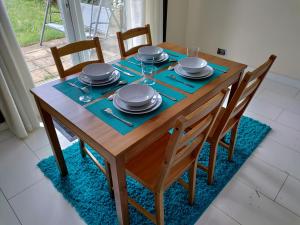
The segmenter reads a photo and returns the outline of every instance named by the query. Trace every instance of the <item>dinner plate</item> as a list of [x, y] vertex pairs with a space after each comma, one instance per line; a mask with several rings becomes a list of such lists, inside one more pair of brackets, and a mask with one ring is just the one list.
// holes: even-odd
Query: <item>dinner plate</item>
[[119, 80], [120, 76], [121, 76], [119, 71], [115, 70], [112, 75], [110, 79], [109, 80], [105, 82], [101, 81], [97, 81], [93, 80], [92, 81], [90, 84], [90, 80], [85, 77], [85, 75], [81, 74], [79, 75], [78, 80], [82, 83], [86, 85], [99, 86], [104, 86], [109, 85]]
[[100, 81], [106, 80], [108, 79], [115, 69], [113, 68], [111, 64], [101, 63], [93, 63], [88, 65], [87, 65], [82, 69], [82, 73], [84, 74], [93, 80], [97, 81], [102, 80]]
[[132, 111], [126, 110], [122, 108], [115, 103], [115, 99], [113, 102], [114, 107], [120, 111], [128, 114], [132, 114], [139, 115], [149, 113], [155, 110], [160, 107], [160, 106], [162, 103], [162, 98], [160, 94], [157, 94], [158, 97], [157, 100], [156, 104], [151, 108], [141, 111]]
[[[159, 58], [154, 60], [154, 64], [158, 64], [164, 62], [169, 59], [169, 55], [167, 53], [163, 52]], [[141, 59], [139, 55], [137, 54], [134, 56], [137, 61], [147, 63], [152, 63], [150, 62], [152, 61], [146, 60]]]
[[137, 84], [130, 84], [124, 86], [116, 91], [116, 95], [124, 102], [128, 105], [130, 106], [137, 107], [150, 103], [155, 93], [155, 90], [151, 87], [147, 85]]
[[119, 107], [127, 111], [133, 112], [137, 112], [144, 111], [153, 107], [156, 105], [159, 98], [160, 97], [158, 93], [156, 92], [152, 99], [150, 103], [139, 107], [133, 107], [128, 105], [124, 102], [116, 95], [115, 95], [113, 100], [113, 104], [115, 104]]
[[214, 71], [212, 67], [208, 66], [205, 67], [201, 72], [197, 73], [192, 73], [194, 74], [188, 73], [179, 65], [176, 65], [174, 68], [175, 72], [181, 76], [182, 76], [189, 79], [204, 79], [209, 77], [213, 75]]

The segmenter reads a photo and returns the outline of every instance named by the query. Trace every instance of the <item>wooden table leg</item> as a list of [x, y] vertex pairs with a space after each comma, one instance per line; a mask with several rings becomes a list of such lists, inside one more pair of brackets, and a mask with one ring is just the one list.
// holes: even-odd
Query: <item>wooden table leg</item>
[[243, 77], [244, 70], [242, 70], [239, 75], [239, 78], [238, 79], [231, 87], [229, 96], [228, 101], [229, 102], [232, 98], [240, 83]]
[[61, 148], [55, 129], [51, 115], [45, 110], [42, 107], [38, 98], [35, 98], [37, 106], [39, 110], [41, 118], [44, 124], [45, 129], [49, 139], [52, 149], [54, 155], [58, 166], [60, 170], [61, 175], [64, 176], [68, 174], [68, 171], [65, 162], [62, 152]]
[[129, 224], [128, 203], [128, 197], [126, 183], [126, 176], [125, 171], [124, 160], [122, 159], [117, 158], [115, 161], [110, 164], [113, 183], [113, 186], [115, 201], [119, 224], [125, 225]]

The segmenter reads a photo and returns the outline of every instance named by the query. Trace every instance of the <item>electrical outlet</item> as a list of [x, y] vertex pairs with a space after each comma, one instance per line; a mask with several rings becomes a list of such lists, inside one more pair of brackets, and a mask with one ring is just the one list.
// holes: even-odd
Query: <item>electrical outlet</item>
[[217, 50], [217, 54], [220, 55], [221, 55], [225, 56], [227, 51], [226, 49], [218, 48]]

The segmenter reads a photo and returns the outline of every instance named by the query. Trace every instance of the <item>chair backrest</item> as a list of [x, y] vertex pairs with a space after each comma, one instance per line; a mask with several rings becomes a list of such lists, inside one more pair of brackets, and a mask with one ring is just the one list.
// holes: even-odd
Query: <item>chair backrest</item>
[[240, 119], [256, 92], [258, 88], [261, 84], [276, 58], [276, 55], [271, 55], [267, 61], [252, 72], [247, 72], [243, 78], [239, 86], [235, 92], [232, 98], [228, 104], [221, 119], [219, 120], [219, 124], [216, 124], [216, 128], [214, 134], [213, 133], [214, 138], [222, 138], [224, 132], [228, 132], [225, 129], [227, 125], [231, 124], [232, 122]]
[[[59, 75], [62, 78], [80, 72], [84, 66], [94, 63], [102, 63], [105, 61], [104, 60], [98, 36], [92, 39], [94, 40], [85, 40], [72, 43], [66, 45], [60, 48], [54, 47], [51, 48], [52, 55], [54, 59]], [[87, 61], [76, 65], [65, 70], [63, 64], [61, 60], [61, 57], [86, 50], [92, 49], [95, 48], [96, 50], [98, 60]]]
[[180, 116], [177, 120], [171, 136], [168, 143], [164, 161], [164, 166], [161, 172], [160, 176], [160, 180], [157, 185], [159, 189], [160, 188], [165, 185], [166, 179], [170, 172], [173, 167], [184, 160], [188, 157], [192, 157], [195, 161], [196, 160], [212, 126], [228, 91], [227, 87], [225, 90], [223, 90], [215, 96], [210, 99], [204, 104], [199, 101], [198, 105], [196, 110], [185, 116]]
[[[152, 40], [151, 36], [150, 25], [148, 24], [143, 27], [134, 28], [122, 33], [123, 32], [117, 32], [117, 36], [120, 52], [121, 57], [124, 58], [136, 53], [137, 53], [139, 48], [144, 46], [148, 46], [152, 45]], [[125, 41], [132, 38], [140, 36], [143, 36], [141, 35], [146, 35], [147, 43], [145, 44], [133, 47], [130, 49], [126, 50], [125, 45]]]

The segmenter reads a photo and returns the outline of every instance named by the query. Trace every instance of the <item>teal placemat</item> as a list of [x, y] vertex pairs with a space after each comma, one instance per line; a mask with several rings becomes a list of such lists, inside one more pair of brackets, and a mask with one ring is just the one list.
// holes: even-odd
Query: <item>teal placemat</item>
[[[79, 102], [79, 97], [84, 94], [78, 89], [73, 87], [72, 87], [67, 84], [67, 82], [71, 82], [74, 83], [79, 86], [82, 87], [87, 86], [79, 82], [77, 78], [72, 79], [53, 86], [55, 88], [76, 102], [81, 105], [87, 104], [80, 101]], [[103, 87], [92, 87], [91, 95], [93, 99], [96, 99], [102, 96], [105, 91], [113, 86], [114, 84]], [[113, 65], [116, 67], [121, 69], [134, 75], [134, 77], [130, 77], [120, 72], [121, 74], [120, 80], [125, 80], [129, 82], [127, 83], [131, 83], [141, 78], [141, 76], [137, 74], [120, 67], [116, 65]], [[116, 89], [118, 88], [120, 87], [116, 87]]]
[[[161, 106], [156, 110], [150, 113], [142, 115], [132, 115], [121, 112], [114, 108], [112, 101], [105, 99], [90, 105], [86, 109], [88, 110], [100, 119], [110, 126], [123, 135], [128, 133], [138, 127], [158, 114], [172, 106], [186, 97], [186, 96], [176, 91], [157, 83], [153, 87], [160, 92], [164, 93], [177, 99], [177, 101], [173, 101], [163, 96], [163, 102]], [[128, 126], [122, 122], [105, 113], [104, 110], [106, 108], [111, 108], [115, 114], [133, 123], [134, 124], [133, 128]]]
[[[117, 62], [122, 65], [132, 69], [136, 71], [141, 73], [141, 67], [138, 65], [134, 65], [136, 64], [140, 64], [140, 62], [135, 59], [134, 56], [131, 57], [125, 60], [121, 60], [120, 62]], [[168, 53], [170, 58], [171, 59], [180, 60], [186, 57], [188, 57], [184, 54], [183, 54], [166, 49], [164, 49], [164, 52]], [[158, 64], [155, 64], [154, 69], [154, 71], [157, 71], [168, 66], [172, 64], [174, 64], [174, 62], [167, 62], [169, 61], [162, 63]], [[131, 62], [133, 63], [130, 63]]]
[[[170, 85], [180, 89], [188, 93], [193, 93], [195, 92], [219, 76], [223, 74], [225, 73], [217, 70], [215, 70], [213, 76], [209, 77], [211, 78], [201, 80], [197, 80], [187, 79], [179, 75], [173, 70], [171, 71], [167, 70], [155, 75], [155, 79], [159, 80]], [[175, 75], [177, 79], [193, 85], [195, 87], [190, 87], [186, 85], [176, 81], [168, 77], [170, 75]], [[228, 68], [226, 67], [211, 63], [208, 64], [214, 68], [218, 68], [225, 71], [228, 71]]]

